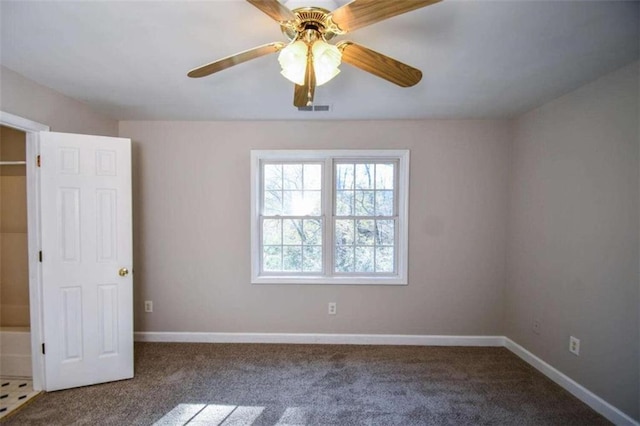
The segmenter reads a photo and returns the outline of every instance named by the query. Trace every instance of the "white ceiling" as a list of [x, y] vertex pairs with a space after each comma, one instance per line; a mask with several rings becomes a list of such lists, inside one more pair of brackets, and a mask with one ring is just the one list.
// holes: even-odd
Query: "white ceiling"
[[[271, 41], [286, 41], [276, 22], [244, 0], [208, 1], [0, 1], [1, 29], [0, 62], [5, 66], [37, 82], [91, 105], [97, 110], [119, 120], [366, 119], [469, 118], [513, 117], [574, 89], [602, 75], [638, 59], [640, 40], [640, 10], [638, 1], [515, 1], [449, 0], [363, 28], [339, 38], [352, 40], [423, 70], [424, 77], [417, 86], [404, 89], [343, 63], [341, 75], [316, 90], [316, 104], [331, 104], [332, 112], [300, 112], [292, 106], [293, 86], [279, 74], [277, 55], [266, 56], [201, 79], [187, 79], [186, 72], [197, 66]], [[324, 5], [327, 0], [309, 0], [306, 5]]]

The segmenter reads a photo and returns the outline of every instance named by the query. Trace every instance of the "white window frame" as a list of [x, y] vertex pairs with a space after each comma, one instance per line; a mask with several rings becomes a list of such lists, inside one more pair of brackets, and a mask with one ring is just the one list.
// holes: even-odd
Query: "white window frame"
[[[409, 150], [251, 150], [251, 284], [345, 284], [368, 285], [408, 285], [408, 230], [409, 172], [410, 154]], [[367, 161], [376, 162], [382, 160], [392, 160], [398, 163], [396, 196], [397, 210], [396, 248], [397, 254], [396, 274], [355, 274], [333, 273], [333, 250], [334, 191], [333, 185], [334, 173], [334, 164], [344, 161]], [[323, 186], [322, 213], [324, 226], [323, 231], [323, 275], [310, 275], [306, 273], [297, 275], [287, 274], [278, 275], [261, 273], [261, 230], [260, 226], [261, 214], [260, 210], [262, 189], [261, 166], [263, 162], [323, 162]]]

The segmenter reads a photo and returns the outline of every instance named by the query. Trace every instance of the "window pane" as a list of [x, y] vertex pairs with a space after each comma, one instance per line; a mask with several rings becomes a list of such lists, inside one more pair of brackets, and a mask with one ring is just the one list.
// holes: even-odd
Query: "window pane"
[[376, 272], [387, 272], [391, 273], [395, 271], [394, 264], [394, 247], [376, 247], [376, 262], [375, 266]]
[[300, 245], [302, 244], [303, 232], [302, 225], [302, 221], [298, 219], [288, 219], [284, 220], [283, 227], [283, 244]]
[[394, 234], [395, 222], [392, 220], [376, 220], [376, 245], [395, 245]]
[[303, 164], [283, 164], [283, 189], [297, 189], [301, 190], [303, 186], [302, 172], [303, 168]]
[[297, 214], [302, 208], [302, 197], [303, 191], [283, 191], [283, 204], [282, 215], [299, 215]]
[[302, 246], [284, 246], [283, 249], [283, 271], [291, 272], [294, 271], [302, 271]]
[[354, 220], [336, 220], [335, 223], [335, 241], [334, 241], [336, 245], [352, 245], [354, 242]]
[[353, 205], [354, 199], [354, 195], [353, 191], [337, 191], [336, 196], [336, 216], [352, 216], [354, 212]]
[[355, 252], [355, 272], [374, 272], [373, 255], [374, 251], [374, 247], [365, 247], [357, 246]]
[[335, 250], [335, 272], [352, 272], [354, 267], [353, 250], [353, 246], [337, 246]]
[[355, 215], [360, 216], [374, 216], [374, 191], [355, 191]]
[[267, 219], [263, 221], [263, 245], [282, 245], [281, 226], [281, 220], [277, 219]]
[[299, 216], [312, 215], [318, 216], [321, 212], [321, 191], [302, 191], [286, 190], [282, 192], [283, 196], [283, 205], [282, 214], [285, 215]]
[[335, 187], [340, 190], [341, 189], [353, 189], [354, 181], [354, 164], [338, 164], [336, 167]]
[[322, 166], [318, 164], [304, 164], [304, 190], [320, 190], [322, 187]]
[[322, 246], [303, 246], [303, 272], [318, 272], [322, 271]]
[[265, 191], [264, 198], [264, 205], [263, 214], [269, 216], [282, 215], [282, 191], [271, 190], [273, 191]]
[[355, 175], [355, 183], [356, 189], [374, 189], [374, 164], [356, 164], [355, 167], [356, 172]]
[[376, 164], [376, 189], [394, 189], [394, 164]]
[[321, 213], [321, 191], [317, 191], [304, 191], [303, 196], [302, 204], [299, 215], [304, 215], [319, 216]]
[[264, 167], [264, 187], [265, 191], [272, 190], [278, 190], [282, 188], [282, 165], [278, 164], [265, 164]]
[[264, 246], [263, 251], [263, 271], [273, 272], [282, 271], [282, 248], [279, 246]]
[[322, 226], [320, 220], [304, 220], [303, 223], [304, 238], [303, 243], [305, 245], [322, 245]]
[[356, 220], [356, 244], [361, 245], [374, 245], [374, 220]]
[[389, 190], [385, 190], [381, 191], [376, 191], [376, 216], [393, 216], [394, 211], [393, 198], [393, 191]]

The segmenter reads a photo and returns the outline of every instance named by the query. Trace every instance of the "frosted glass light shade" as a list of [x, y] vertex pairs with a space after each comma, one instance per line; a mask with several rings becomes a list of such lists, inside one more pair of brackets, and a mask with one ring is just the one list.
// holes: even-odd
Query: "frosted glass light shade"
[[[337, 75], [340, 71], [338, 68], [341, 62], [341, 53], [337, 47], [320, 40], [318, 40], [313, 43], [311, 50], [316, 80], [316, 87], [324, 84]], [[301, 40], [297, 40], [281, 50], [278, 60], [282, 68], [281, 74], [289, 80], [298, 85], [304, 85], [307, 61], [308, 47], [306, 43]]]
[[340, 70], [338, 68], [341, 62], [341, 53], [337, 47], [320, 40], [317, 40], [312, 47], [314, 69], [316, 77], [316, 85], [321, 86], [339, 74]]
[[298, 85], [304, 85], [304, 81], [306, 68], [308, 48], [306, 42], [299, 40], [288, 45], [280, 52], [278, 60], [282, 68], [281, 74], [289, 80]]

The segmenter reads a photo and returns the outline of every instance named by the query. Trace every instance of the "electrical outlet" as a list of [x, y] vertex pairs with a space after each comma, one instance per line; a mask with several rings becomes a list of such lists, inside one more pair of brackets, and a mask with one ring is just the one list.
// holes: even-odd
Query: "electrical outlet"
[[144, 305], [145, 312], [149, 313], [153, 312], [153, 302], [151, 301], [146, 301], [145, 300]]
[[577, 356], [579, 356], [580, 348], [580, 340], [574, 336], [570, 336], [569, 345], [569, 351]]
[[336, 302], [329, 302], [328, 305], [328, 314], [331, 315], [336, 315], [337, 311], [337, 306]]
[[539, 335], [541, 330], [541, 323], [539, 319], [535, 319], [533, 320], [532, 329], [534, 333]]

